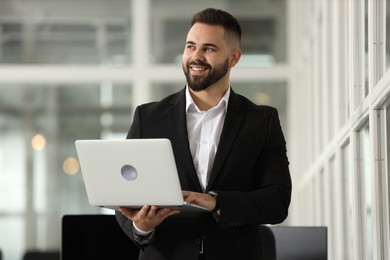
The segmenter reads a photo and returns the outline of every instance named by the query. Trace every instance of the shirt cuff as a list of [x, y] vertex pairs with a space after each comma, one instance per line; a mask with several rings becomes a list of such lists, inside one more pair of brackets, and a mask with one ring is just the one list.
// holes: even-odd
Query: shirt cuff
[[140, 229], [136, 226], [134, 222], [133, 223], [134, 231], [136, 235], [141, 236], [147, 236], [151, 234], [154, 230], [148, 231], [144, 231]]

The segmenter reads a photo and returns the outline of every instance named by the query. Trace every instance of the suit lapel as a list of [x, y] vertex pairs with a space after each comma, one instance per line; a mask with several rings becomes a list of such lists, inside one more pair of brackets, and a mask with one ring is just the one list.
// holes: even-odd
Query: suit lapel
[[229, 99], [229, 103], [227, 112], [217, 151], [215, 158], [213, 167], [210, 176], [207, 189], [213, 185], [217, 178], [221, 178], [223, 173], [221, 171], [223, 165], [224, 165], [236, 137], [240, 130], [240, 127], [245, 116], [245, 113], [240, 109], [241, 103], [239, 97], [232, 89]]
[[177, 151], [176, 156], [179, 156], [178, 160], [180, 165], [183, 165], [190, 178], [197, 186], [200, 191], [201, 187], [194, 166], [192, 157], [189, 146], [188, 140], [188, 136], [186, 122], [186, 115], [185, 106], [186, 102], [185, 95], [185, 88], [174, 97], [168, 110], [169, 117], [171, 122], [173, 136], [172, 138], [174, 139], [172, 143], [174, 151]]

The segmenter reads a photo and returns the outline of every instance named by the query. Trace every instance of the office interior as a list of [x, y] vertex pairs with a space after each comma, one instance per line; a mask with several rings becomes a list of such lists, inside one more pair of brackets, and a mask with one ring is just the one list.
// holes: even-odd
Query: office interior
[[390, 181], [389, 177], [390, 141], [390, 6], [390, 0], [223, 0], [219, 1], [147, 0], [29, 0], [1, 0], [0, 5], [0, 249], [5, 260], [21, 259], [27, 250], [52, 251], [61, 248], [61, 218], [68, 214], [113, 214], [110, 210], [89, 206], [74, 146], [75, 139], [125, 139], [135, 107], [145, 102], [155, 101], [184, 87], [185, 81], [181, 67], [181, 56], [190, 19], [193, 13], [207, 7], [221, 8], [235, 15], [241, 22], [243, 29], [242, 49], [243, 56], [239, 64], [232, 70], [231, 88], [258, 104], [274, 106], [278, 109], [287, 144], [293, 187], [292, 200], [288, 217], [282, 226], [326, 226], [328, 231], [327, 244], [328, 259], [353, 260], [390, 259]]

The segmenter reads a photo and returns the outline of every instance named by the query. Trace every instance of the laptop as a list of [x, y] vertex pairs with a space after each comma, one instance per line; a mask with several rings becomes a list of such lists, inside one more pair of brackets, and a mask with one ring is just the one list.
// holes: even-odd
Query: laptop
[[87, 195], [90, 205], [102, 207], [117, 210], [121, 207], [140, 208], [144, 205], [152, 205], [162, 207], [167, 207], [178, 208], [183, 211], [210, 211], [210, 210], [196, 205], [185, 202], [183, 198], [175, 161], [171, 143], [169, 139], [161, 138], [154, 139], [136, 139], [114, 140], [91, 139], [89, 140], [76, 140], [75, 144]]

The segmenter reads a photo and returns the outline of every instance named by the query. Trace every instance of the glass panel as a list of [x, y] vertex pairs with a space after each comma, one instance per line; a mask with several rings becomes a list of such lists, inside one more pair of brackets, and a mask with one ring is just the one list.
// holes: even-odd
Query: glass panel
[[313, 198], [312, 203], [313, 225], [318, 226], [324, 225], [324, 207], [325, 203], [323, 202], [325, 201], [324, 194], [324, 170], [322, 167], [319, 172], [317, 172], [313, 175], [312, 186], [312, 194]]
[[367, 96], [369, 93], [369, 59], [368, 40], [369, 36], [368, 31], [368, 0], [365, 0], [364, 3], [365, 12], [364, 27], [364, 33], [365, 31], [364, 38], [364, 47], [365, 51], [364, 56], [364, 69], [365, 73], [364, 86], [364, 96]]
[[12, 5], [0, 4], [0, 64], [108, 64], [113, 65], [130, 63], [130, 17], [130, 0], [117, 1], [113, 6], [110, 1], [104, 0], [94, 4], [92, 9], [88, 3], [76, 1], [70, 1], [65, 4], [61, 1], [35, 1], [32, 9], [36, 11], [20, 11], [25, 8], [11, 8]]
[[[240, 65], [248, 65], [271, 66], [279, 62], [286, 62], [286, 0], [280, 0], [270, 1], [262, 0], [232, 1], [228, 0], [224, 0], [213, 4], [213, 8], [220, 8], [232, 13], [239, 20], [243, 30], [242, 45], [243, 55], [240, 61]], [[187, 33], [193, 13], [197, 11], [210, 7], [209, 1], [199, 1], [191, 3], [172, 0], [167, 0], [163, 2], [156, 0], [152, 0], [152, 21], [151, 50], [155, 63], [177, 63], [181, 64], [181, 57]]]
[[173, 94], [177, 92], [185, 87], [185, 83], [182, 84], [178, 83], [173, 83], [171, 84], [154, 84], [152, 87], [152, 100], [155, 101], [159, 101], [171, 94]]
[[0, 24], [0, 63], [22, 63], [22, 43], [20, 35], [22, 34], [22, 28], [21, 24], [11, 23]]
[[[387, 159], [386, 157], [387, 166], [386, 166], [388, 171], [387, 174], [387, 182], [388, 190], [387, 188], [388, 194], [387, 193], [388, 199], [389, 202], [390, 200], [390, 106], [389, 104], [386, 108], [386, 128], [386, 132], [385, 132], [387, 136], [386, 137], [387, 141], [386, 145], [386, 149]], [[389, 223], [390, 221], [390, 216], [386, 216], [389, 218]], [[386, 232], [390, 232], [390, 230], [389, 230]], [[389, 208], [389, 205], [388, 206]]]
[[11, 259], [9, 260], [16, 259], [23, 259], [23, 253], [24, 253], [23, 249], [25, 246], [25, 238], [24, 231], [25, 225], [23, 217], [19, 216], [6, 217], [2, 216], [0, 219], [0, 228], [1, 232], [0, 239], [0, 248], [2, 252], [2, 259], [6, 260]]
[[369, 260], [373, 259], [373, 232], [372, 199], [372, 174], [370, 166], [370, 160], [371, 156], [370, 152], [369, 131], [369, 127], [367, 126], [362, 129], [359, 133], [359, 143], [360, 163], [359, 167], [360, 177], [361, 200], [362, 216], [362, 230], [365, 235], [363, 239], [363, 244], [365, 248], [366, 255], [365, 259]]
[[[5, 237], [0, 236], [1, 250], [7, 254], [20, 254], [24, 249], [25, 235], [30, 240], [35, 237], [36, 245], [44, 247], [56, 243], [45, 239], [50, 239], [46, 231], [51, 230], [50, 236], [60, 242], [59, 226], [49, 226], [58, 223], [52, 220], [59, 220], [63, 214], [94, 214], [102, 212], [99, 208], [90, 206], [87, 199], [79, 167], [68, 167], [66, 162], [77, 159], [74, 143], [75, 139], [112, 138], [125, 138], [132, 115], [132, 86], [117, 84], [110, 82], [103, 82], [99, 85], [67, 85], [50, 87], [46, 86], [0, 86], [0, 230], [5, 234], [14, 234], [4, 242]], [[7, 228], [2, 228], [8, 222], [12, 223], [12, 231], [7, 232]], [[8, 257], [4, 259], [21, 259], [21, 257]], [[28, 228], [24, 228], [24, 223], [29, 223]], [[15, 220], [21, 216], [21, 221]]]
[[[339, 96], [339, 102], [337, 105], [336, 110], [338, 111], [341, 122], [337, 122], [341, 128], [346, 122], [349, 118], [349, 110], [350, 106], [349, 93], [349, 84], [347, 83], [348, 77], [348, 69], [346, 65], [348, 60], [346, 55], [338, 55], [334, 62], [339, 63], [339, 72], [334, 75], [334, 77], [337, 75], [339, 86], [338, 91], [334, 94]], [[340, 2], [332, 1], [333, 3], [337, 5], [337, 13], [333, 14], [334, 16], [338, 16], [340, 23], [335, 25], [338, 27], [338, 35], [334, 37], [339, 40], [339, 53], [348, 53], [348, 32], [348, 24], [344, 21], [348, 20], [345, 18], [348, 17], [348, 1], [344, 1]]]
[[334, 250], [330, 250], [329, 255], [329, 259], [336, 259], [336, 254], [339, 250], [339, 243], [336, 243], [337, 239], [337, 235], [335, 231], [336, 224], [338, 219], [337, 214], [328, 214], [329, 209], [335, 209], [339, 212], [339, 203], [337, 203], [341, 200], [337, 197], [336, 198], [338, 183], [339, 180], [335, 180], [337, 175], [336, 172], [337, 171], [336, 167], [336, 163], [335, 159], [336, 155], [333, 155], [330, 159], [328, 165], [328, 169], [327, 176], [324, 176], [324, 184], [326, 188], [324, 191], [324, 209], [323, 214], [325, 218], [325, 223], [329, 223], [328, 235], [329, 239], [328, 242], [330, 247], [335, 249]]
[[386, 66], [388, 70], [390, 67], [390, 0], [386, 0], [386, 37]]
[[342, 149], [342, 188], [343, 186], [342, 192], [344, 213], [343, 214], [343, 229], [344, 238], [342, 239], [343, 245], [340, 246], [344, 253], [343, 259], [350, 260], [354, 260], [353, 239], [353, 226], [351, 220], [354, 216], [353, 215], [353, 207], [352, 209], [353, 201], [353, 183], [352, 168], [351, 151], [351, 147], [349, 141]]
[[105, 52], [101, 54], [101, 62], [108, 63], [111, 65], [126, 65], [132, 63], [131, 55], [130, 51], [131, 49], [130, 22], [125, 20], [122, 24], [108, 24], [106, 27], [107, 39], [106, 48]]
[[287, 82], [255, 82], [251, 83], [243, 82], [232, 82], [232, 87], [234, 91], [246, 97], [255, 103], [259, 105], [268, 105], [277, 108], [279, 115], [280, 120], [282, 125], [285, 137], [289, 136], [288, 135], [287, 114], [287, 106], [288, 108], [287, 99]]
[[95, 44], [95, 34], [96, 28], [89, 24], [42, 24], [35, 27], [28, 27], [24, 30], [31, 30], [31, 32], [26, 31], [23, 33], [35, 35], [31, 42], [26, 42], [27, 45], [32, 45], [27, 50], [25, 63], [51, 64], [56, 63], [97, 63], [100, 55], [98, 54], [97, 44]]
[[[0, 212], [5, 211], [16, 212], [20, 213], [24, 211], [25, 207], [25, 198], [26, 194], [25, 183], [25, 166], [23, 163], [26, 159], [25, 153], [24, 134], [20, 126], [21, 124], [15, 120], [7, 120], [7, 125], [2, 123], [0, 126], [0, 171], [1, 175], [0, 182]], [[12, 117], [12, 115], [5, 113], [1, 113], [4, 119]]]
[[325, 185], [326, 185], [325, 181], [325, 177], [324, 168], [321, 168], [321, 169], [318, 176], [318, 182], [319, 187], [318, 192], [318, 196], [317, 200], [314, 201], [319, 202], [319, 211], [315, 213], [319, 215], [317, 217], [318, 221], [318, 225], [324, 225], [325, 223], [325, 193]]

